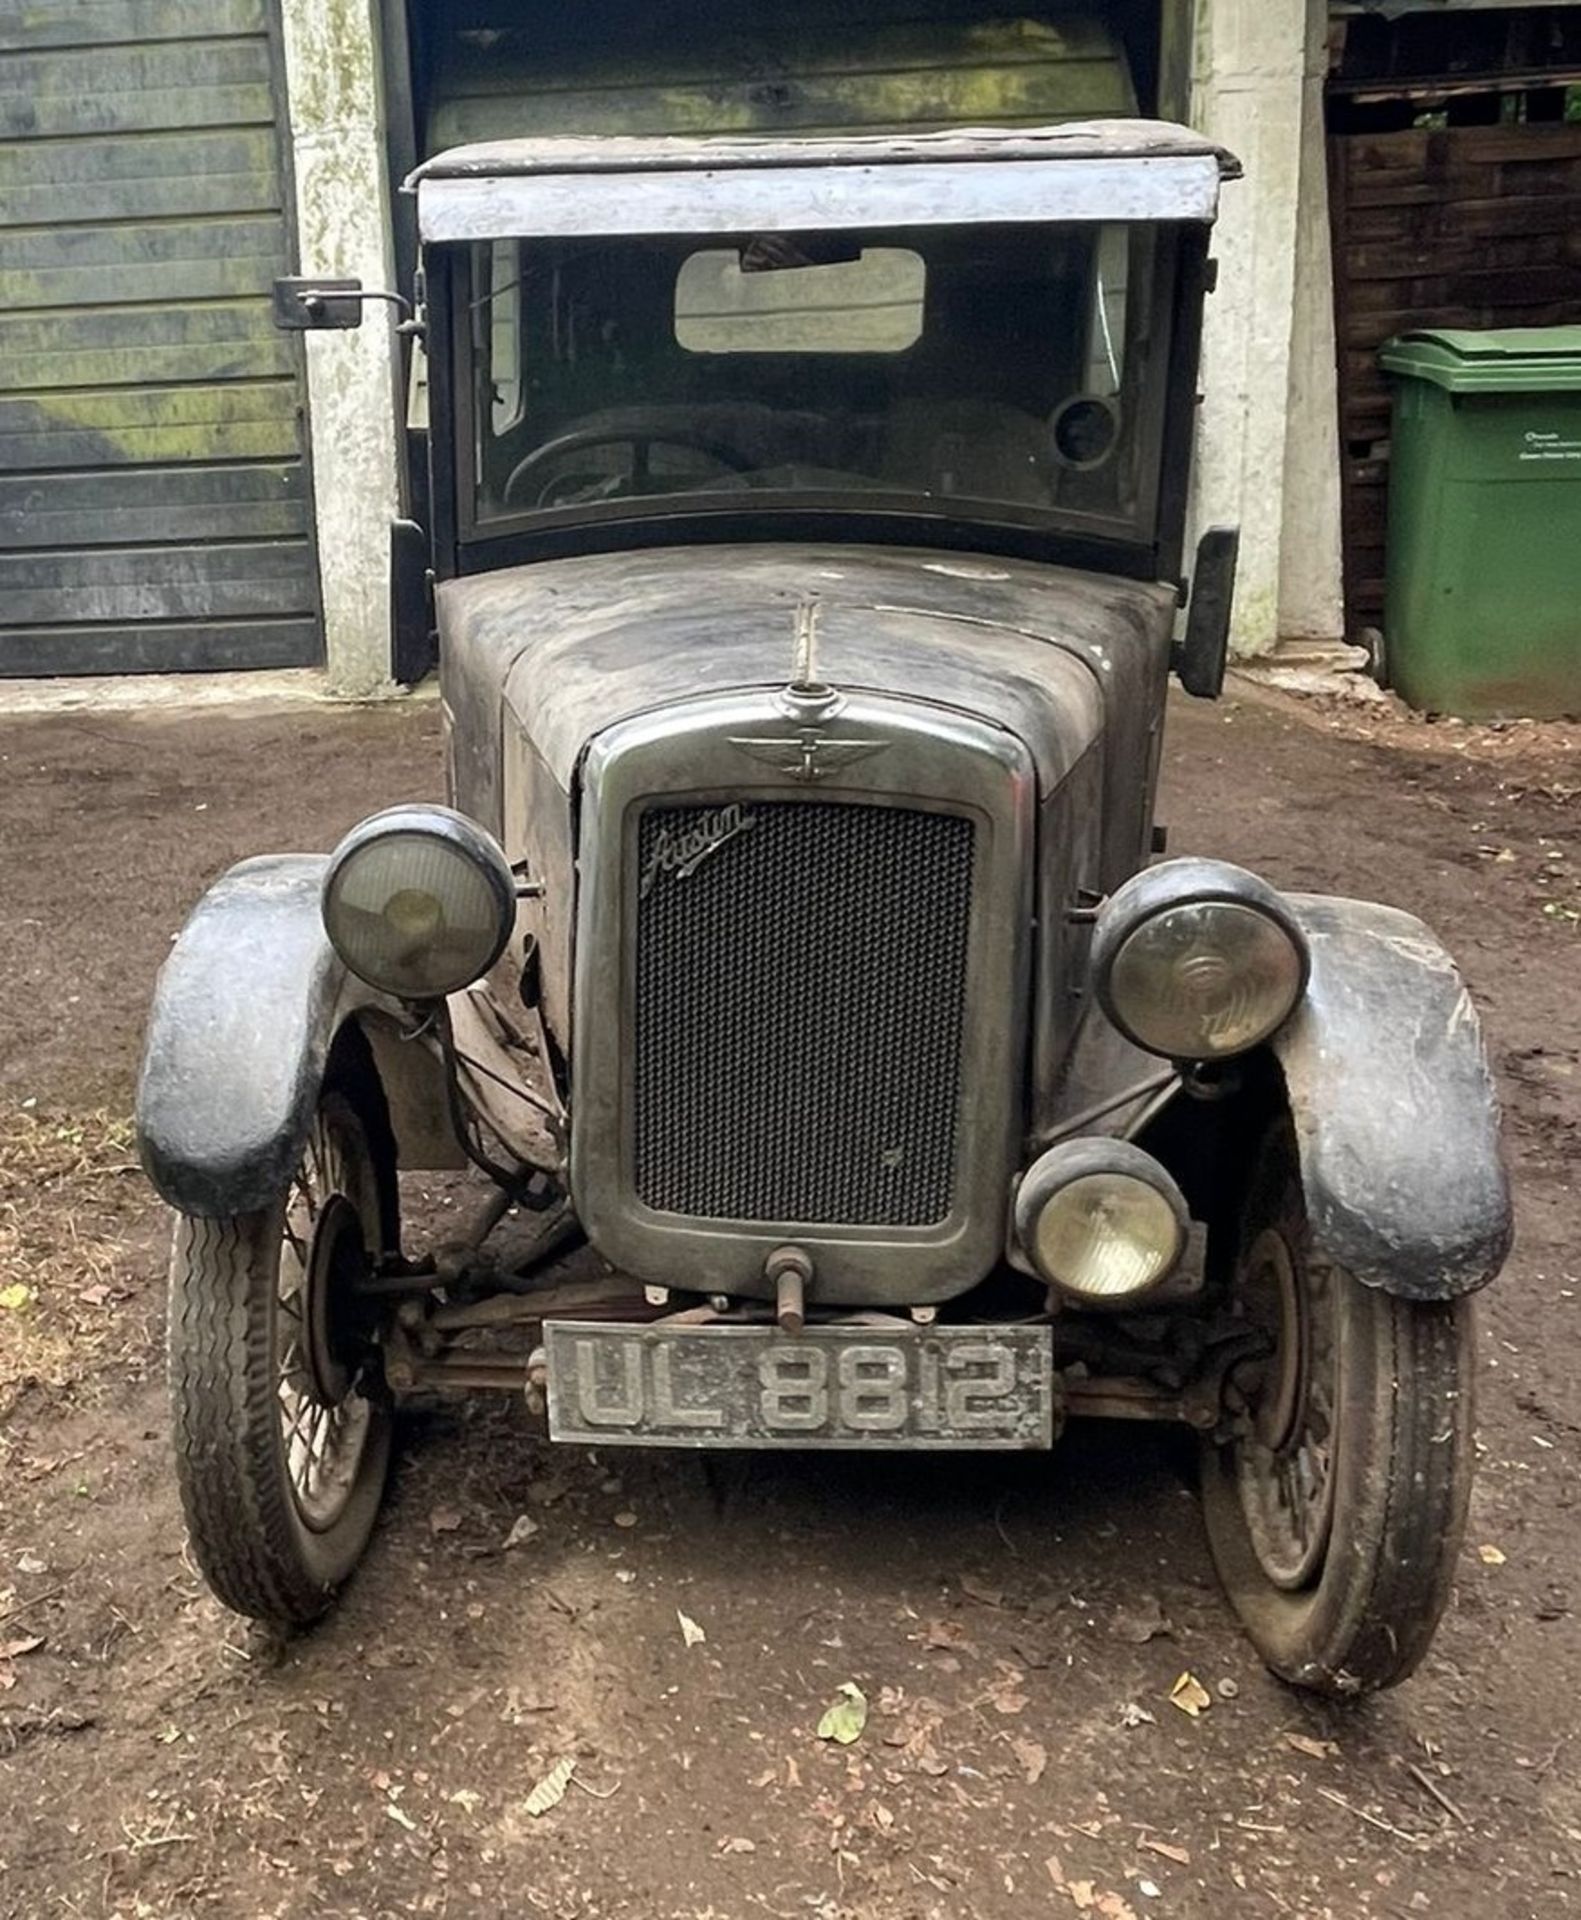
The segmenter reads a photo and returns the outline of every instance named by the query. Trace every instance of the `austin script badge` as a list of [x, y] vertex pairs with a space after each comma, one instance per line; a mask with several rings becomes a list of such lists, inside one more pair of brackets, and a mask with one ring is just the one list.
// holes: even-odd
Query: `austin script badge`
[[640, 875], [639, 898], [646, 898], [660, 875], [668, 874], [680, 879], [688, 878], [702, 863], [733, 838], [757, 825], [757, 817], [734, 803], [707, 810], [694, 824], [678, 830], [664, 824], [655, 835]]

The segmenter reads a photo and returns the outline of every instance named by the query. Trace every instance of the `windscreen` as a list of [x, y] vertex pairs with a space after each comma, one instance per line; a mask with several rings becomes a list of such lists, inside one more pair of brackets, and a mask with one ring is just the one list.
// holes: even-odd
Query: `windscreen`
[[648, 503], [661, 512], [809, 505], [1047, 521], [1125, 539], [1148, 538], [1152, 525], [1165, 342], [1156, 227], [1090, 224], [944, 227], [889, 232], [509, 241], [475, 245], [464, 295], [471, 365], [472, 519], [479, 533], [529, 520], [628, 515]]

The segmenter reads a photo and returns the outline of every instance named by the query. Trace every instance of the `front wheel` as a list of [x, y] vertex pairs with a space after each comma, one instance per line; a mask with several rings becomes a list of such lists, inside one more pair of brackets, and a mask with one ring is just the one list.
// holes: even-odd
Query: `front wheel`
[[178, 1478], [193, 1553], [216, 1597], [240, 1614], [280, 1625], [302, 1625], [322, 1613], [365, 1549], [381, 1501], [390, 1455], [391, 1413], [380, 1375], [375, 1333], [355, 1285], [383, 1253], [381, 1175], [356, 1105], [339, 1090], [323, 1092], [301, 1162], [286, 1194], [260, 1212], [213, 1219], [181, 1215], [175, 1227], [170, 1281], [169, 1364]]
[[1233, 1281], [1236, 1309], [1269, 1334], [1272, 1356], [1250, 1378], [1241, 1433], [1225, 1444], [1204, 1443], [1201, 1492], [1210, 1547], [1228, 1596], [1267, 1666], [1289, 1682], [1336, 1696], [1380, 1689], [1404, 1680], [1422, 1660], [1448, 1600], [1463, 1534], [1473, 1463], [1473, 1331], [1469, 1301], [1413, 1302], [1364, 1286], [1315, 1250], [1305, 1208], [1293, 1135], [1285, 1124], [1270, 1131], [1256, 1162]]

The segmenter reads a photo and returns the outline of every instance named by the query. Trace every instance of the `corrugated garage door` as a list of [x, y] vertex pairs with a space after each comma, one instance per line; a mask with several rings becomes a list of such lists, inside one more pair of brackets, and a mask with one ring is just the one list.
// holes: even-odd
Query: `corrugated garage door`
[[300, 343], [272, 330], [268, 295], [273, 276], [289, 268], [268, 0], [0, 0], [0, 676], [310, 664], [322, 657], [307, 477], [301, 442]]

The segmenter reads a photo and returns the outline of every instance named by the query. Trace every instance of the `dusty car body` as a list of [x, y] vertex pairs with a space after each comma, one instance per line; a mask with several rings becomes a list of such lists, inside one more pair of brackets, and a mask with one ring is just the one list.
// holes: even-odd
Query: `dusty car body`
[[[513, 142], [441, 156], [418, 173], [435, 506], [429, 545], [451, 808], [401, 807], [359, 825], [333, 854], [244, 860], [201, 901], [160, 978], [139, 1099], [144, 1164], [178, 1215], [171, 1304], [178, 1457], [196, 1555], [222, 1599], [263, 1618], [311, 1619], [354, 1565], [373, 1525], [401, 1393], [495, 1388], [521, 1395], [558, 1441], [683, 1446], [1046, 1448], [1074, 1416], [1181, 1421], [1201, 1435], [1205, 1515], [1229, 1595], [1276, 1672], [1330, 1692], [1391, 1684], [1421, 1658], [1449, 1589], [1471, 1465], [1469, 1295], [1498, 1272], [1510, 1234], [1495, 1103], [1470, 998], [1432, 934], [1391, 907], [1292, 894], [1216, 859], [1165, 859], [1153, 807], [1169, 673], [1210, 698], [1223, 677], [1234, 536], [1205, 534], [1186, 579], [1182, 550], [1200, 322], [1224, 155], [1183, 128], [1112, 122], [1047, 130], [862, 140]], [[397, 1170], [475, 1165], [498, 1192], [468, 1245], [402, 1247]], [[358, 288], [287, 284], [288, 324], [355, 324]], [[507, 1209], [538, 1226], [506, 1256], [491, 1235]]]

